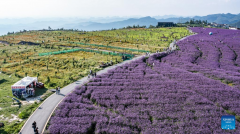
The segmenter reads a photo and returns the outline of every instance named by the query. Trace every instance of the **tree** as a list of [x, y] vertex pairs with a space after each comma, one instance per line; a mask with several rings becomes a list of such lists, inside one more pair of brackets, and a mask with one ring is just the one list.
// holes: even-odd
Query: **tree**
[[150, 24], [149, 28], [155, 28], [155, 26], [151, 25]]
[[194, 21], [192, 20], [190, 20], [190, 24], [194, 24]]
[[49, 83], [50, 81], [50, 77], [48, 75], [46, 83]]

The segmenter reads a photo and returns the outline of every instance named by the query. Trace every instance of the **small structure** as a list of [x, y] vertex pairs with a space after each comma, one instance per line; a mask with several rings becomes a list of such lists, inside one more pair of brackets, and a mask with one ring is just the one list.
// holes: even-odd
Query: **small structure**
[[238, 28], [234, 27], [229, 27], [230, 30], [238, 30]]
[[36, 89], [38, 82], [38, 81], [37, 77], [30, 77], [28, 76], [26, 77], [21, 80], [17, 82], [13, 85], [11, 87], [13, 95], [19, 98], [23, 97], [24, 98], [28, 97], [29, 96], [33, 96], [35, 95], [35, 91], [34, 86]]

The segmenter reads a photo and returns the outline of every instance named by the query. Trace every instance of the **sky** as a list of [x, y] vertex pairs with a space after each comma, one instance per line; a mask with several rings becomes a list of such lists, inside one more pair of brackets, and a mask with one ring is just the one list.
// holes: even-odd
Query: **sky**
[[28, 17], [35, 18], [44, 18], [59, 17], [63, 18], [70, 17], [77, 17], [81, 18], [94, 17], [109, 17], [116, 16], [120, 17], [135, 16], [161, 16], [166, 15], [189, 16], [196, 16], [194, 15], [202, 16], [210, 14], [225, 13], [239, 14], [240, 10], [239, 6], [240, 4], [240, 0], [0, 0], [1, 4], [0, 13], [0, 18], [24, 18]]

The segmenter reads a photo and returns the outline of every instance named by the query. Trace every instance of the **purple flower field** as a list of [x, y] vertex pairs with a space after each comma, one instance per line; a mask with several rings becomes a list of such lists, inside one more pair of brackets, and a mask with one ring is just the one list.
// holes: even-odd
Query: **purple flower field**
[[[114, 69], [103, 75], [98, 76], [86, 85], [81, 87], [76, 87], [76, 90], [71, 94], [59, 105], [51, 119], [49, 129], [52, 134], [71, 134], [92, 133], [101, 134], [105, 133], [118, 134], [188, 134], [216, 134], [227, 133], [240, 134], [240, 128], [239, 119], [240, 111], [240, 31], [235, 31], [219, 29], [214, 29], [192, 28], [192, 30], [198, 34], [190, 37], [177, 43], [180, 50], [169, 54], [163, 53], [154, 55], [148, 58], [144, 58]], [[221, 130], [221, 115], [236, 115], [237, 120], [236, 123], [236, 130]], [[208, 35], [210, 31], [214, 35]]]

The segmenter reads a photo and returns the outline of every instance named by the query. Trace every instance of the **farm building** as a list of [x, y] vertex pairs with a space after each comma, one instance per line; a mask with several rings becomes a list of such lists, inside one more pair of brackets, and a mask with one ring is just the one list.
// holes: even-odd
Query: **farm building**
[[171, 27], [176, 25], [172, 22], [158, 22], [158, 25], [156, 26], [161, 27]]
[[229, 27], [229, 29], [234, 30], [238, 30], [238, 28], [234, 27]]

